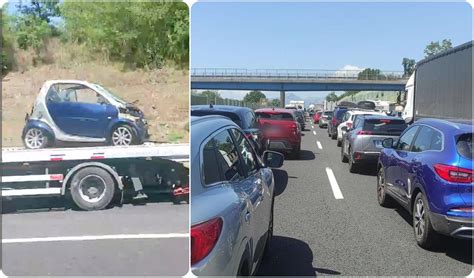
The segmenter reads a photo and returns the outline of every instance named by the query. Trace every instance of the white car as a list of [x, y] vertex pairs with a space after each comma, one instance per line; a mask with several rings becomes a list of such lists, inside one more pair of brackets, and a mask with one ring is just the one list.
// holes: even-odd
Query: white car
[[352, 124], [354, 120], [356, 115], [385, 115], [384, 113], [380, 112], [373, 111], [367, 110], [348, 110], [343, 116], [343, 121], [337, 128], [337, 146], [341, 146], [342, 140], [343, 137], [345, 133], [346, 132], [341, 129], [345, 126], [348, 129], [352, 128]]

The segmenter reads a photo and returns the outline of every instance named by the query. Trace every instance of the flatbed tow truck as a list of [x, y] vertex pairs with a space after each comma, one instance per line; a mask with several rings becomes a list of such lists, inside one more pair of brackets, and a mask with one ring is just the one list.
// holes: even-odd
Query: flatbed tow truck
[[61, 148], [32, 149], [16, 148], [2, 148], [1, 177], [1, 190], [2, 198], [11, 199], [21, 197], [50, 196], [59, 196], [70, 197], [76, 206], [84, 210], [100, 210], [112, 205], [116, 201], [122, 203], [124, 199], [124, 191], [129, 188], [133, 188], [136, 199], [147, 199], [145, 193], [147, 189], [152, 189], [156, 192], [170, 192], [173, 202], [189, 201], [189, 144], [163, 144], [145, 143], [144, 145]]

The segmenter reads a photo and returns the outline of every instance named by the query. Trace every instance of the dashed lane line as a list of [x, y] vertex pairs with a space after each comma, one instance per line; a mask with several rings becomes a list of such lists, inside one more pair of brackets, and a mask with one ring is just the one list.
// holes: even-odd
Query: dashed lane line
[[313, 130], [313, 134], [316, 135], [317, 135], [316, 131]]
[[337, 182], [334, 174], [331, 168], [327, 167], [326, 168], [326, 172], [332, 189], [335, 199], [344, 199], [341, 191]]
[[324, 149], [323, 148], [320, 142], [321, 141], [317, 141], [317, 145], [320, 150]]

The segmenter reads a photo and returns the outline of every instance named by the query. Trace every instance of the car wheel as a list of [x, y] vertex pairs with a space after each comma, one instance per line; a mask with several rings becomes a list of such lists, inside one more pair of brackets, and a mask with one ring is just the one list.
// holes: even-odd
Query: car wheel
[[25, 134], [23, 142], [26, 148], [31, 149], [38, 149], [45, 148], [49, 146], [49, 138], [45, 131], [41, 129], [37, 128], [29, 128]]
[[292, 155], [293, 159], [298, 159], [300, 158], [301, 142], [297, 147], [293, 149]]
[[342, 140], [338, 139], [337, 140], [337, 146], [340, 147], [341, 147], [342, 143]]
[[391, 207], [393, 204], [393, 199], [388, 195], [387, 195], [385, 187], [385, 182], [384, 169], [385, 168], [381, 167], [378, 172], [377, 179], [377, 197], [379, 205], [383, 207]]
[[108, 206], [114, 197], [115, 184], [110, 174], [104, 169], [96, 167], [87, 167], [78, 171], [72, 178], [70, 189], [72, 199], [78, 207], [84, 210], [101, 210]]
[[118, 125], [113, 131], [111, 135], [110, 141], [112, 145], [117, 146], [128, 146], [134, 144], [136, 140], [133, 130], [128, 126], [126, 125]]
[[348, 154], [349, 158], [348, 159], [349, 165], [349, 169], [350, 173], [356, 173], [357, 171], [357, 165], [355, 163], [352, 151], [350, 147], [349, 146]]
[[344, 143], [341, 148], [341, 160], [343, 163], [347, 163], [348, 161], [348, 159], [344, 152]]
[[429, 215], [429, 210], [428, 203], [425, 196], [420, 191], [416, 196], [413, 208], [413, 226], [415, 238], [418, 245], [424, 249], [428, 249], [432, 247], [437, 240], [438, 235], [431, 225], [431, 221]]

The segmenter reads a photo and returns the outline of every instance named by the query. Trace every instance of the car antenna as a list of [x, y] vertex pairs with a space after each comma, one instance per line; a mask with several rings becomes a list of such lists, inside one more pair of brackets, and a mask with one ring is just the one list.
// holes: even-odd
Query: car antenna
[[273, 112], [275, 109], [275, 107], [272, 107]]
[[213, 104], [212, 101], [209, 105], [209, 108], [213, 108]]

